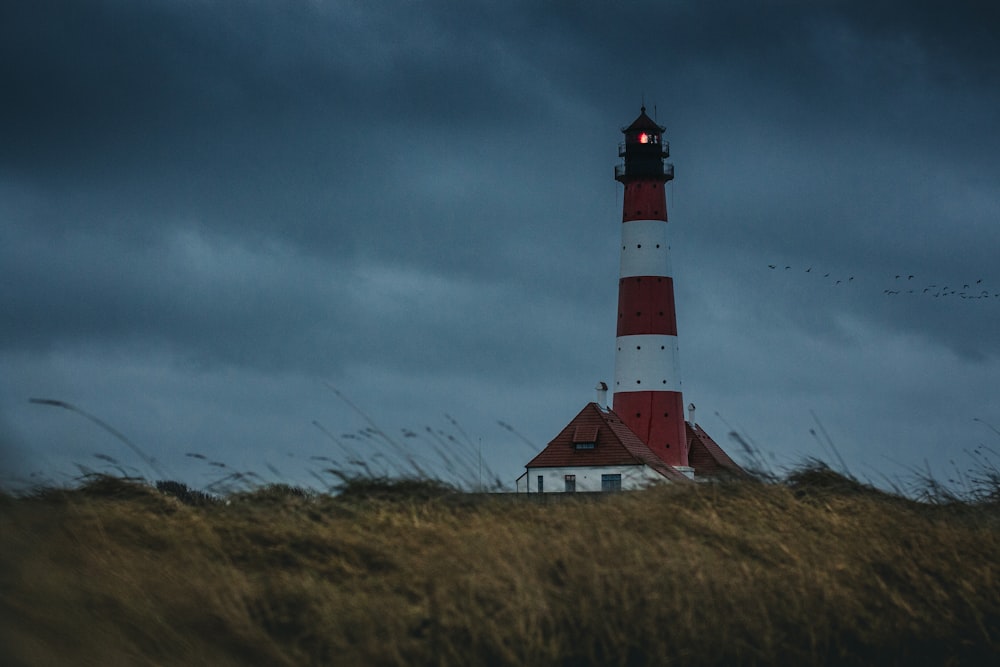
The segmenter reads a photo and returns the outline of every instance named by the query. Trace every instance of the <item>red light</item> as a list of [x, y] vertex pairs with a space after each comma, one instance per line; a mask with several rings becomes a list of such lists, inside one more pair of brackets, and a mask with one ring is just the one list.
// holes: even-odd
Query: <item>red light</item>
[[649, 143], [649, 137], [650, 136], [645, 133], [641, 133], [639, 136], [639, 142], [643, 144]]

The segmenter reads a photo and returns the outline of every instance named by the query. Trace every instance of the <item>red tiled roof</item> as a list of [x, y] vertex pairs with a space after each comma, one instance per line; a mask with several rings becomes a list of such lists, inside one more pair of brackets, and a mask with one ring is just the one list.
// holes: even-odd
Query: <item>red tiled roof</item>
[[704, 476], [732, 476], [745, 477], [749, 474], [741, 467], [699, 426], [686, 421], [687, 436], [689, 447], [688, 457], [690, 466], [695, 469], [695, 477]]
[[[677, 481], [690, 481], [688, 477], [663, 461], [611, 410], [605, 410], [593, 402], [586, 405], [576, 417], [538, 454], [525, 467], [532, 468], [631, 465], [645, 464], [666, 478]], [[575, 443], [579, 442], [594, 442], [595, 446], [590, 449], [577, 449]], [[594, 440], [578, 438], [589, 433], [594, 433]]]
[[598, 424], [589, 424], [587, 425], [578, 425], [575, 429], [572, 441], [574, 444], [579, 443], [595, 443], [599, 428]]

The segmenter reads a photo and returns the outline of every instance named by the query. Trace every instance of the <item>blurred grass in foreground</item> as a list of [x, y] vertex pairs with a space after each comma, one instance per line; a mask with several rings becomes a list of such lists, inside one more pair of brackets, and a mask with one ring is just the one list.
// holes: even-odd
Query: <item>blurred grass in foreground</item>
[[436, 480], [347, 479], [336, 496], [276, 484], [218, 497], [168, 481], [158, 486], [99, 475], [72, 489], [38, 489], [25, 496], [0, 495], [0, 663], [7, 665], [399, 665], [630, 665], [995, 664], [1000, 653], [1000, 510], [994, 486], [973, 498], [930, 497], [920, 501], [877, 490], [815, 464], [774, 483], [747, 482], [659, 488], [625, 494], [546, 498], [462, 493]]

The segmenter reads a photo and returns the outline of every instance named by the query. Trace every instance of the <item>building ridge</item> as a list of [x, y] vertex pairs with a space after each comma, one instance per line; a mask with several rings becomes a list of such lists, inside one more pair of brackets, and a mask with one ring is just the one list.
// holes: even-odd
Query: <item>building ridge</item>
[[590, 402], [527, 464], [526, 468], [578, 467], [644, 465], [649, 467], [665, 479], [676, 481], [690, 481], [687, 475], [662, 461], [624, 422], [612, 409], [599, 406], [596, 402]]

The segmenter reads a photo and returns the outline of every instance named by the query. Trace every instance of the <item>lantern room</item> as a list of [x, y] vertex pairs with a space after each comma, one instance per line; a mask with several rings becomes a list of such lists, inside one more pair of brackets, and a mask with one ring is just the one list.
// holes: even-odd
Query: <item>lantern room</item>
[[659, 125], [646, 114], [646, 108], [642, 106], [640, 116], [630, 125], [621, 129], [625, 136], [624, 140], [619, 146], [619, 156], [623, 158], [623, 163], [615, 168], [615, 179], [623, 182], [637, 178], [655, 178], [666, 182], [673, 178], [673, 165], [663, 163], [663, 159], [669, 156], [669, 143], [662, 139], [662, 134], [665, 128]]

